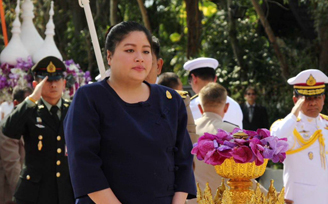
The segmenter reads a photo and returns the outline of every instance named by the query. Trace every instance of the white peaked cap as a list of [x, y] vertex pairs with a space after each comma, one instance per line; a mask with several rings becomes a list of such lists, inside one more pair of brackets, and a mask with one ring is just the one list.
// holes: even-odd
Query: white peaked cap
[[309, 69], [301, 72], [296, 76], [289, 79], [287, 81], [290, 85], [294, 85], [294, 90], [295, 90], [297, 94], [305, 96], [314, 96], [324, 94], [325, 90], [325, 84], [328, 83], [328, 78], [322, 71], [315, 69]]
[[[288, 80], [287, 82], [291, 85], [300, 84], [304, 84], [304, 86], [313, 86], [316, 84], [323, 84], [328, 83], [328, 77], [321, 71], [317, 69], [309, 69], [301, 72], [296, 76], [289, 79]], [[311, 75], [315, 81], [309, 81], [310, 78], [311, 80]]]
[[185, 70], [190, 71], [201, 68], [213, 68], [214, 70], [218, 67], [219, 63], [216, 59], [212, 58], [201, 57], [199, 58], [195, 58], [197, 59], [190, 60], [185, 63], [183, 67]]

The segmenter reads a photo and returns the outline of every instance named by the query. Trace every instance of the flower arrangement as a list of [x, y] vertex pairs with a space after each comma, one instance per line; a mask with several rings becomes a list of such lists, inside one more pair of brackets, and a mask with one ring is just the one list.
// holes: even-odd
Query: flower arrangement
[[[14, 66], [7, 63], [2, 63], [0, 66], [0, 103], [3, 101], [12, 101], [12, 91], [15, 86], [27, 86], [32, 87], [33, 76], [30, 71], [34, 64], [30, 55], [25, 62], [22, 58], [17, 59], [17, 64]], [[76, 90], [82, 85], [87, 84], [91, 81], [90, 72], [83, 72], [78, 64], [77, 64], [72, 60], [64, 61], [66, 68], [65, 78], [67, 82], [66, 85], [66, 89], [63, 95], [63, 97], [68, 99], [73, 97]]]
[[2, 63], [0, 66], [0, 103], [3, 101], [12, 101], [12, 91], [15, 86], [27, 86], [31, 87], [32, 85], [31, 84], [33, 80], [33, 77], [28, 72], [33, 65], [32, 58], [28, 56], [27, 61], [22, 60], [21, 58], [17, 59], [17, 64], [14, 66], [7, 63]]
[[255, 131], [242, 130], [236, 127], [231, 133], [225, 131], [221, 129], [218, 130], [217, 134], [206, 133], [198, 139], [198, 143], [195, 143], [191, 153], [197, 156], [198, 160], [204, 160], [205, 163], [212, 165], [220, 165], [227, 159], [232, 158], [237, 163], [248, 163], [255, 162], [256, 166], [262, 165], [265, 159], [271, 160], [275, 163], [279, 162], [283, 162], [286, 157], [286, 152], [288, 148], [287, 138], [280, 138], [270, 135], [270, 131], [266, 129], [259, 129]]
[[78, 88], [83, 85], [88, 84], [91, 80], [90, 72], [89, 71], [83, 72], [79, 65], [80, 64], [76, 64], [72, 59], [70, 60], [68, 60], [64, 61], [64, 62], [66, 66], [66, 72], [65, 76], [66, 82], [66, 89], [64, 94], [64, 98], [72, 98]]

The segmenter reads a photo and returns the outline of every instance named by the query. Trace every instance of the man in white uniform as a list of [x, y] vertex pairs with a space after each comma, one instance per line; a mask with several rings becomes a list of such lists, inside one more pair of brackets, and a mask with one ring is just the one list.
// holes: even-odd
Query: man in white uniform
[[328, 78], [324, 73], [319, 70], [314, 69], [310, 69], [300, 72], [296, 77], [290, 78], [287, 82], [294, 87], [294, 93], [293, 100], [295, 104], [290, 113], [285, 118], [274, 123], [271, 128], [271, 135], [277, 136], [281, 138], [287, 137], [289, 148], [286, 159], [284, 162], [284, 172], [283, 177], [285, 189], [285, 198], [291, 200], [296, 204], [328, 204], [328, 175], [326, 151], [325, 144], [328, 140], [328, 123], [327, 116], [320, 114], [324, 104], [325, 94], [325, 83], [328, 83]]
[[[195, 120], [201, 118], [203, 113], [198, 94], [202, 88], [206, 85], [211, 82], [216, 82], [217, 78], [215, 71], [219, 64], [216, 59], [210, 58], [201, 57], [193, 60], [187, 61], [183, 66], [185, 70], [189, 71], [188, 79], [190, 84], [193, 90], [196, 94], [195, 96], [191, 98], [190, 106], [193, 116]], [[238, 126], [242, 129], [243, 128], [242, 124], [243, 116], [242, 110], [237, 102], [228, 96], [227, 97], [227, 102], [225, 102], [229, 104], [229, 107], [223, 119], [223, 121], [229, 122], [233, 124]]]

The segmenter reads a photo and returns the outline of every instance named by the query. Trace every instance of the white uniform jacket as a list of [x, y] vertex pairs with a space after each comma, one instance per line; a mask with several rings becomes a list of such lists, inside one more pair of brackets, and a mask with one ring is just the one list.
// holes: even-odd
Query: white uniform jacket
[[328, 122], [325, 116], [321, 115], [315, 118], [308, 117], [301, 113], [297, 117], [291, 113], [282, 120], [279, 120], [274, 123], [271, 128], [271, 135], [277, 136], [280, 138], [286, 137], [288, 141], [289, 147], [288, 153], [285, 161], [284, 162], [284, 170], [283, 177], [285, 189], [285, 198], [288, 199], [293, 200], [295, 204], [328, 204], [328, 174], [326, 152], [325, 146], [323, 145], [324, 141], [328, 142]]
[[[229, 103], [229, 107], [227, 111], [224, 116], [223, 121], [226, 121], [236, 125], [241, 129], [243, 128], [242, 122], [243, 120], [243, 114], [239, 104], [234, 100], [231, 97], [227, 96], [227, 100], [226, 103]], [[194, 120], [196, 120], [202, 117], [202, 114], [199, 107], [200, 103], [200, 98], [199, 100], [198, 94], [196, 97], [192, 97], [192, 99], [190, 102], [190, 108], [193, 115]]]

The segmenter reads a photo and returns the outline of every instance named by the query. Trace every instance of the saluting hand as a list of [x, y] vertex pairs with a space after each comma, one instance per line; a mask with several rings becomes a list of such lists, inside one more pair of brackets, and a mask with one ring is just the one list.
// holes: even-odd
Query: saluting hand
[[35, 81], [32, 83], [37, 83], [32, 85], [36, 87], [35, 88], [33, 92], [29, 97], [33, 99], [34, 101], [38, 101], [41, 97], [42, 89], [44, 85], [48, 78], [48, 76], [46, 76], [42, 81], [38, 83]]
[[298, 99], [293, 108], [291, 112], [292, 113], [293, 113], [297, 118], [299, 114], [299, 110], [300, 111], [303, 104], [305, 100], [305, 97], [303, 96], [299, 98]]

